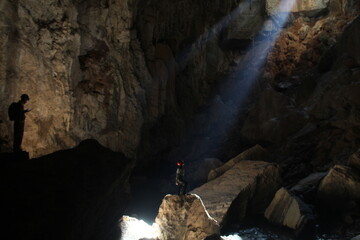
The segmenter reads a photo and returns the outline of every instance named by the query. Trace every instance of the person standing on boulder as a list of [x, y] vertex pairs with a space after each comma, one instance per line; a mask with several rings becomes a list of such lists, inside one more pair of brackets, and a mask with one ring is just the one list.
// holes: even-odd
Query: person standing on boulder
[[184, 167], [184, 162], [181, 160], [177, 162], [177, 166], [176, 177], [176, 185], [180, 186], [179, 187], [178, 191], [178, 195], [184, 195], [186, 192], [187, 183], [184, 179], [185, 172]]
[[24, 106], [30, 99], [28, 95], [26, 94], [22, 94], [20, 100], [11, 104], [8, 111], [10, 120], [15, 122], [14, 123], [14, 130], [13, 151], [16, 152], [20, 152], [22, 151], [21, 146], [24, 132], [25, 120], [25, 113], [26, 113], [32, 110], [28, 109], [24, 110]]

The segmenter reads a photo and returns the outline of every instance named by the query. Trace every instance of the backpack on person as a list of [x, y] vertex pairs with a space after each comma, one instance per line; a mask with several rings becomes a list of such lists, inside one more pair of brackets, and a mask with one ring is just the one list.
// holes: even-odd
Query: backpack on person
[[17, 103], [15, 102], [14, 102], [9, 106], [8, 110], [8, 114], [10, 121], [14, 121], [15, 119], [16, 111], [17, 107]]

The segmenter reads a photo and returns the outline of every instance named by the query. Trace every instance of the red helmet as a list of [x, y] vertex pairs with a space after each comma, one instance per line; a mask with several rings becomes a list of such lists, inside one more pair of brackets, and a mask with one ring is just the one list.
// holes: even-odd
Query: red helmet
[[177, 166], [183, 166], [184, 164], [185, 163], [181, 160], [180, 159], [177, 163]]

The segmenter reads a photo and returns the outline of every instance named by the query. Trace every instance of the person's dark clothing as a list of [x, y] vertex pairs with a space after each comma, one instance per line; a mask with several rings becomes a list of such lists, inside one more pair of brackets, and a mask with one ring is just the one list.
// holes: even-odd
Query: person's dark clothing
[[187, 183], [184, 179], [184, 168], [181, 166], [180, 165], [177, 169], [176, 174], [176, 184], [179, 186], [178, 191], [178, 195], [184, 195], [186, 192]]
[[24, 132], [24, 128], [25, 122], [24, 120], [20, 121], [14, 121], [14, 138], [13, 147], [13, 151], [16, 152], [22, 151], [21, 146]]
[[21, 102], [17, 102], [16, 105], [16, 107], [14, 113], [14, 134], [13, 151], [16, 152], [22, 151], [21, 150], [21, 146], [24, 132], [25, 118], [25, 113], [24, 106]]

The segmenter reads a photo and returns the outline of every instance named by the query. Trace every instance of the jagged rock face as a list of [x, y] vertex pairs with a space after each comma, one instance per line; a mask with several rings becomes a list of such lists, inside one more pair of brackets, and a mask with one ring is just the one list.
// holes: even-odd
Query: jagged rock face
[[180, 195], [169, 195], [165, 196], [160, 206], [158, 215], [155, 220], [159, 228], [160, 233], [159, 240], [202, 240], [211, 235], [220, 235], [220, 229], [218, 223], [212, 218], [208, 214], [200, 198], [193, 194]]
[[[121, 150], [132, 157], [140, 141], [140, 134], [144, 116], [145, 93], [140, 81], [150, 81], [151, 77], [145, 67], [141, 72], [136, 67], [145, 65], [140, 53], [135, 50], [141, 48], [135, 36], [129, 30], [133, 25], [134, 12], [133, 5], [136, 1], [107, 2], [87, 1], [26, 1], [10, 2], [6, 1], [1, 10], [5, 13], [3, 29], [7, 35], [7, 41], [3, 42], [3, 46], [8, 49], [3, 60], [7, 73], [1, 80], [4, 85], [2, 97], [2, 113], [6, 108], [6, 103], [17, 100], [18, 96], [24, 92], [28, 93], [31, 99], [28, 105], [33, 108], [27, 119], [25, 136], [23, 145], [33, 149], [32, 153], [36, 155], [47, 153], [53, 150], [73, 145], [81, 139], [92, 137], [115, 150]], [[10, 61], [9, 56], [15, 56]], [[1, 119], [6, 119], [3, 113]]]
[[269, 55], [266, 70], [266, 75], [269, 76], [277, 82], [284, 81], [284, 78], [295, 77], [289, 82], [296, 82], [296, 77], [317, 66], [322, 55], [332, 46], [337, 42], [347, 23], [352, 20], [356, 16], [348, 15], [337, 16], [329, 15], [319, 19], [310, 18], [303, 16], [301, 16], [293, 20], [292, 24], [284, 31], [280, 35], [275, 44], [274, 48]]
[[204, 204], [210, 215], [218, 221], [220, 225], [224, 226], [228, 223], [243, 221], [245, 217], [258, 214], [262, 214], [272, 199], [276, 191], [280, 188], [281, 182], [279, 170], [277, 165], [261, 161], [253, 161], [243, 160], [238, 163], [219, 177], [190, 192], [200, 196], [204, 203]]
[[264, 89], [259, 98], [253, 106], [242, 128], [242, 133], [249, 139], [255, 142], [262, 141], [281, 146], [282, 151], [278, 151], [280, 158], [288, 157], [298, 162], [294, 166], [300, 164], [307, 164], [306, 168], [311, 169], [327, 170], [337, 162], [345, 162], [353, 151], [357, 149], [357, 143], [359, 124], [355, 119], [358, 119], [358, 78], [359, 74], [358, 61], [355, 56], [359, 44], [357, 40], [357, 30], [360, 26], [358, 17], [346, 29], [343, 35], [334, 48], [329, 50], [328, 54], [324, 56], [320, 63], [326, 73], [320, 76], [317, 72], [304, 75], [300, 75], [296, 78], [286, 78], [275, 84]]
[[[13, 1], [5, 0], [0, 6], [1, 19], [0, 24], [0, 93], [0, 143], [3, 150], [11, 145], [12, 137], [11, 123], [7, 121], [6, 108], [24, 92], [28, 93], [31, 99], [28, 106], [34, 110], [28, 114], [23, 147], [31, 150], [33, 155], [48, 153], [54, 150], [74, 145], [84, 138], [96, 138], [104, 145], [123, 152], [128, 156], [149, 156], [171, 148], [183, 134], [188, 119], [209, 97], [215, 82], [223, 80], [225, 75], [232, 73], [246, 55], [246, 50], [258, 34], [274, 31], [277, 19], [274, 15], [267, 19], [266, 4], [274, 5], [277, 1], [215, 1], [210, 3], [199, 0], [170, 1], [166, 0], [141, 2], [136, 0], [114, 2], [70, 0], [62, 1]], [[352, 19], [358, 8], [356, 1], [331, 0], [327, 8], [333, 15], [317, 18], [305, 17], [307, 12], [324, 7], [326, 2], [311, 0], [302, 5], [298, 1], [296, 10], [286, 30], [278, 39], [268, 61], [264, 77], [271, 82], [280, 83], [281, 87], [303, 85], [300, 95], [307, 97], [313, 89], [313, 78], [308, 81], [297, 78], [283, 81], [285, 77], [300, 73], [317, 64], [322, 54], [335, 43], [345, 24]], [[253, 142], [260, 141], [281, 143], [285, 138], [302, 128], [307, 115], [300, 110], [288, 109], [293, 101], [265, 91], [259, 99], [275, 105], [266, 109], [256, 109], [256, 116], [250, 113], [251, 123], [245, 122], [243, 136]], [[281, 117], [282, 123], [275, 122], [282, 110], [290, 111]], [[263, 28], [263, 22], [271, 22], [271, 28]], [[357, 58], [350, 54], [352, 65], [356, 64]], [[232, 108], [231, 104], [223, 101], [224, 108]], [[352, 36], [348, 36], [353, 50], [356, 42], [351, 42]], [[267, 97], [275, 98], [269, 102]]]
[[[11, 124], [7, 121], [6, 112], [7, 106], [25, 92], [30, 95], [29, 107], [34, 110], [28, 115], [23, 146], [36, 155], [47, 153], [57, 149], [72, 146], [84, 138], [96, 138], [104, 145], [123, 152], [129, 156], [134, 156], [139, 149], [145, 153], [161, 151], [178, 138], [184, 126], [184, 120], [206, 101], [209, 95], [212, 83], [221, 75], [227, 72], [234, 56], [228, 57], [218, 44], [219, 33], [233, 20], [232, 15], [227, 16], [236, 6], [235, 2], [228, 0], [209, 3], [201, 1], [149, 1], [145, 4], [137, 0], [119, 1], [77, 1], [73, 0], [59, 1], [20, 1], [3, 1], [0, 6], [1, 20], [0, 58], [1, 106], [1, 137], [3, 146], [10, 147], [12, 139]], [[245, 18], [249, 22], [258, 17], [260, 3], [256, 3], [257, 13]], [[253, 32], [241, 36], [248, 39]], [[236, 29], [241, 31], [246, 26], [237, 26]], [[224, 17], [221, 25], [215, 24]]]

